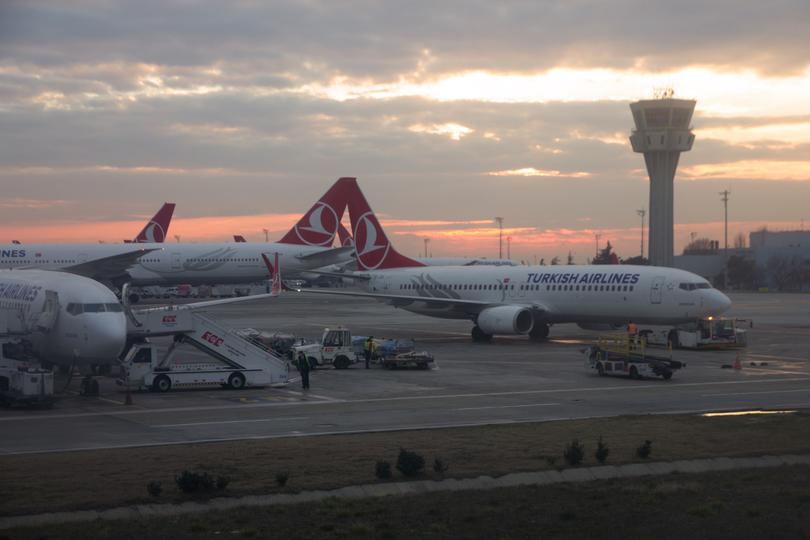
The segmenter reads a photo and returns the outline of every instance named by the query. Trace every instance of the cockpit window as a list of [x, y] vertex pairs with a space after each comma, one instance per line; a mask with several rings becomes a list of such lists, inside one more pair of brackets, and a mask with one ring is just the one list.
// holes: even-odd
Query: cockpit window
[[69, 314], [74, 315], [79, 315], [83, 313], [95, 313], [112, 312], [116, 313], [124, 311], [120, 303], [87, 303], [83, 304], [79, 303], [69, 303], [66, 309]]
[[83, 309], [85, 313], [89, 313], [106, 312], [105, 304], [101, 303], [87, 303], [83, 305]]
[[691, 291], [699, 289], [710, 289], [711, 285], [705, 281], [700, 283], [680, 283], [679, 288], [683, 290]]
[[107, 303], [106, 305], [105, 303], [106, 311], [109, 312], [122, 312], [123, 308], [121, 304], [115, 303]]
[[82, 305], [83, 304], [75, 303], [69, 303], [66, 309], [69, 314], [74, 315], [78, 315], [82, 313], [83, 312]]

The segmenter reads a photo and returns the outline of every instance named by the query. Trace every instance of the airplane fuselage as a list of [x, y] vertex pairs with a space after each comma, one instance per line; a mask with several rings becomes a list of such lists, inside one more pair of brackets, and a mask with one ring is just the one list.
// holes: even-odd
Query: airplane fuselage
[[[647, 324], [676, 324], [724, 312], [731, 304], [725, 295], [711, 287], [705, 279], [685, 271], [661, 267], [610, 265], [573, 266], [519, 266], [423, 267], [392, 269], [371, 272], [367, 287], [368, 292], [412, 297], [416, 296], [465, 300], [495, 305], [513, 305], [531, 307], [537, 323], [595, 323], [624, 324], [630, 321]], [[436, 317], [474, 319], [481, 307], [418, 301], [409, 302], [393, 300], [396, 305], [413, 312]]]
[[269, 243], [181, 244], [159, 243], [140, 243], [136, 244], [35, 244], [0, 246], [0, 269], [17, 268], [34, 268], [48, 270], [61, 270], [74, 265], [108, 257], [138, 249], [155, 250], [145, 254], [128, 270], [129, 282], [136, 286], [191, 284], [246, 283], [269, 279], [270, 273], [262, 259], [262, 254], [279, 253], [280, 264], [286, 276], [291, 276], [301, 271], [323, 266], [322, 262], [312, 262], [299, 258], [325, 251], [322, 247]]
[[64, 365], [108, 364], [116, 360], [126, 342], [126, 320], [120, 303], [114, 294], [105, 286], [91, 279], [67, 273], [39, 270], [0, 270], [0, 309], [16, 316], [21, 321], [25, 332], [21, 337], [30, 343], [34, 352], [41, 360]]

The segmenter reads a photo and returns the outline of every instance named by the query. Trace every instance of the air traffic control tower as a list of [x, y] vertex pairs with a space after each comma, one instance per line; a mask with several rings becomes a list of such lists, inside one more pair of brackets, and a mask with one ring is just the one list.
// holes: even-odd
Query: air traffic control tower
[[649, 210], [649, 260], [651, 265], [671, 267], [674, 261], [673, 232], [674, 227], [673, 210], [673, 182], [679, 159], [680, 153], [691, 150], [694, 139], [690, 124], [696, 102], [692, 100], [673, 99], [671, 90], [663, 93], [660, 99], [642, 100], [630, 104], [636, 128], [631, 134], [630, 139], [634, 152], [643, 153], [650, 181]]

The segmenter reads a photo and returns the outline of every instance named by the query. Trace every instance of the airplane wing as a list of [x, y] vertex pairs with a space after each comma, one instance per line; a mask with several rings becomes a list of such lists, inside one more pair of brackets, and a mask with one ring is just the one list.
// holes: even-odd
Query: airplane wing
[[[182, 304], [177, 304], [172, 306], [173, 310], [200, 309], [221, 305], [244, 302], [264, 300], [273, 298], [277, 298], [278, 294], [272, 292], [262, 294], [239, 297], [224, 298], [220, 299]], [[168, 306], [164, 305], [151, 308], [137, 309], [139, 310], [132, 309], [132, 312], [136, 315], [149, 312], [165, 310]]]
[[108, 257], [94, 259], [60, 269], [62, 271], [99, 280], [111, 280], [125, 275], [128, 269], [134, 265], [139, 258], [151, 252], [160, 250], [163, 248], [154, 248], [150, 249], [136, 249]]
[[297, 256], [296, 258], [313, 266], [313, 268], [325, 266], [346, 261], [355, 250], [354, 246], [345, 246], [318, 251], [310, 254]]
[[[293, 289], [298, 293], [325, 294], [372, 298], [387, 301], [395, 307], [404, 307], [417, 302], [421, 302], [435, 308], [450, 307], [469, 314], [476, 314], [487, 308], [499, 305], [512, 304], [512, 302], [487, 302], [459, 299], [401, 295], [355, 291], [334, 291], [327, 289]], [[549, 311], [547, 307], [538, 303], [528, 303], [514, 302], [515, 305], [524, 305], [538, 313], [544, 313]]]

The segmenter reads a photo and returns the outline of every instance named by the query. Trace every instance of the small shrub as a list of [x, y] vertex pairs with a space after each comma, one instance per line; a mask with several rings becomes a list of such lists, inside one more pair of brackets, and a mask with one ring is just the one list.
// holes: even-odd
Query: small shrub
[[229, 478], [225, 476], [217, 476], [216, 480], [216, 484], [215, 486], [218, 491], [222, 491], [226, 489], [230, 482], [230, 478]]
[[392, 476], [391, 464], [387, 461], [377, 461], [375, 467], [375, 474], [378, 479], [390, 479]]
[[283, 487], [285, 486], [289, 478], [289, 472], [283, 471], [285, 472], [277, 472], [275, 475], [275, 479], [278, 486]]
[[420, 474], [424, 468], [425, 462], [424, 458], [417, 453], [405, 450], [404, 448], [400, 448], [399, 454], [396, 467], [404, 476], [410, 477], [414, 477]]
[[564, 457], [568, 464], [572, 466], [576, 466], [582, 462], [584, 458], [584, 446], [580, 443], [579, 443], [578, 439], [574, 439], [571, 443], [566, 446], [564, 453]]
[[440, 475], [444, 475], [449, 467], [444, 461], [439, 458], [435, 458], [433, 465], [434, 472]]
[[645, 459], [649, 457], [651, 453], [651, 449], [652, 441], [646, 439], [643, 444], [636, 449], [636, 455], [640, 458]]
[[601, 435], [597, 443], [597, 448], [595, 454], [596, 459], [600, 464], [604, 464], [609, 454], [609, 449], [607, 445], [603, 441]]
[[207, 472], [199, 473], [187, 470], [183, 470], [181, 474], [175, 477], [176, 484], [181, 491], [185, 493], [192, 493], [204, 491], [209, 491], [216, 485], [214, 480]]
[[148, 492], [150, 496], [156, 497], [160, 496], [162, 492], [162, 485], [160, 481], [153, 480], [148, 483], [146, 487]]

